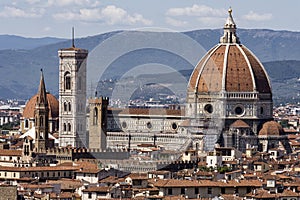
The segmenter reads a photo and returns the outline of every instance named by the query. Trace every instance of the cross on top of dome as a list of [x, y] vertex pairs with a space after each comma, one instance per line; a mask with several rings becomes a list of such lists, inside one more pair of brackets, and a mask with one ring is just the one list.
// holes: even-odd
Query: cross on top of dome
[[230, 8], [229, 7], [228, 14], [229, 15], [224, 26], [224, 35], [220, 38], [220, 42], [223, 43], [240, 43], [239, 39], [236, 34], [236, 25], [233, 19], [232, 14], [232, 9]]

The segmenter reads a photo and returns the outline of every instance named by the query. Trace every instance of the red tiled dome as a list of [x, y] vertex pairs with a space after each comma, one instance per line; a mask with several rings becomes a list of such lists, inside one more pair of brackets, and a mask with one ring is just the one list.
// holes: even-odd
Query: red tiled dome
[[[200, 61], [196, 66], [190, 78], [188, 86], [188, 93], [199, 93], [230, 92], [240, 92], [244, 93], [251, 92], [256, 92], [264, 94], [271, 94], [271, 88], [268, 76], [262, 64], [251, 51], [241, 44], [236, 34], [236, 25], [231, 14], [232, 10], [230, 8], [229, 12], [229, 16], [224, 26], [224, 34], [220, 39], [220, 43], [211, 49]], [[264, 95], [270, 97], [272, 95]]]
[[[49, 93], [47, 93], [48, 106], [49, 110], [49, 118], [57, 118], [59, 115], [59, 103], [55, 96]], [[32, 97], [31, 98], [27, 103], [25, 109], [24, 107], [23, 116], [25, 118], [34, 118], [34, 112], [35, 106], [37, 99], [38, 94], [37, 96], [37, 94]]]
[[195, 68], [190, 78], [188, 89], [189, 92], [207, 93], [208, 92], [220, 92], [222, 89], [227, 92], [250, 92], [271, 93], [271, 88], [267, 74], [259, 60], [243, 45], [235, 43], [218, 44], [207, 53]]
[[274, 121], [271, 121], [264, 123], [262, 129], [259, 131], [259, 135], [263, 135], [265, 136], [270, 135], [277, 136], [284, 135], [284, 132], [282, 126], [278, 123]]

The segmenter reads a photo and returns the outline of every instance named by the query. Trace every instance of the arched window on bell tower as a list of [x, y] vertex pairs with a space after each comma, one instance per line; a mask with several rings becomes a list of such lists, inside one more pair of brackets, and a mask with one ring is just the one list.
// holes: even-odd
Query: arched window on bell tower
[[66, 71], [68, 72], [65, 72], [64, 77], [64, 89], [67, 90], [71, 90], [71, 76], [70, 72]]
[[71, 112], [71, 103], [69, 101], [68, 106], [68, 111]]
[[68, 103], [64, 102], [64, 109], [65, 113], [67, 110], [67, 104]]
[[93, 114], [93, 125], [97, 125], [98, 123], [98, 110], [95, 106]]
[[71, 130], [71, 125], [72, 124], [68, 123], [68, 129], [69, 133]]

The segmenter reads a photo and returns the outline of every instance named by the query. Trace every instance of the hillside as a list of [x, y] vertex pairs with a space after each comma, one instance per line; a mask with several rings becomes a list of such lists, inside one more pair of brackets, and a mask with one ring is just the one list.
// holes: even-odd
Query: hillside
[[66, 41], [66, 39], [50, 37], [38, 38], [27, 38], [19, 36], [13, 35], [0, 35], [0, 50], [11, 49], [27, 49], [27, 50], [36, 48], [42, 46], [56, 43], [64, 41]]

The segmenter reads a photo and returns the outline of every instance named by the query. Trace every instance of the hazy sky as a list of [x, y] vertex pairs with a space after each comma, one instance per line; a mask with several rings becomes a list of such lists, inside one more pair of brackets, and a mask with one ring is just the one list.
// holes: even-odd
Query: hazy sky
[[222, 27], [227, 17], [227, 11], [230, 6], [233, 10], [233, 16], [238, 27], [243, 28], [262, 28], [278, 30], [283, 30], [300, 31], [300, 11], [300, 0], [291, 0], [287, 1], [277, 0], [173, 0], [0, 0], [0, 19], [1, 27], [0, 34], [11, 34], [29, 37], [41, 37], [48, 36], [69, 38], [71, 34], [71, 29], [74, 25], [76, 37], [84, 37], [115, 30], [127, 30], [149, 28], [176, 31], [182, 31], [209, 28], [213, 29]]

